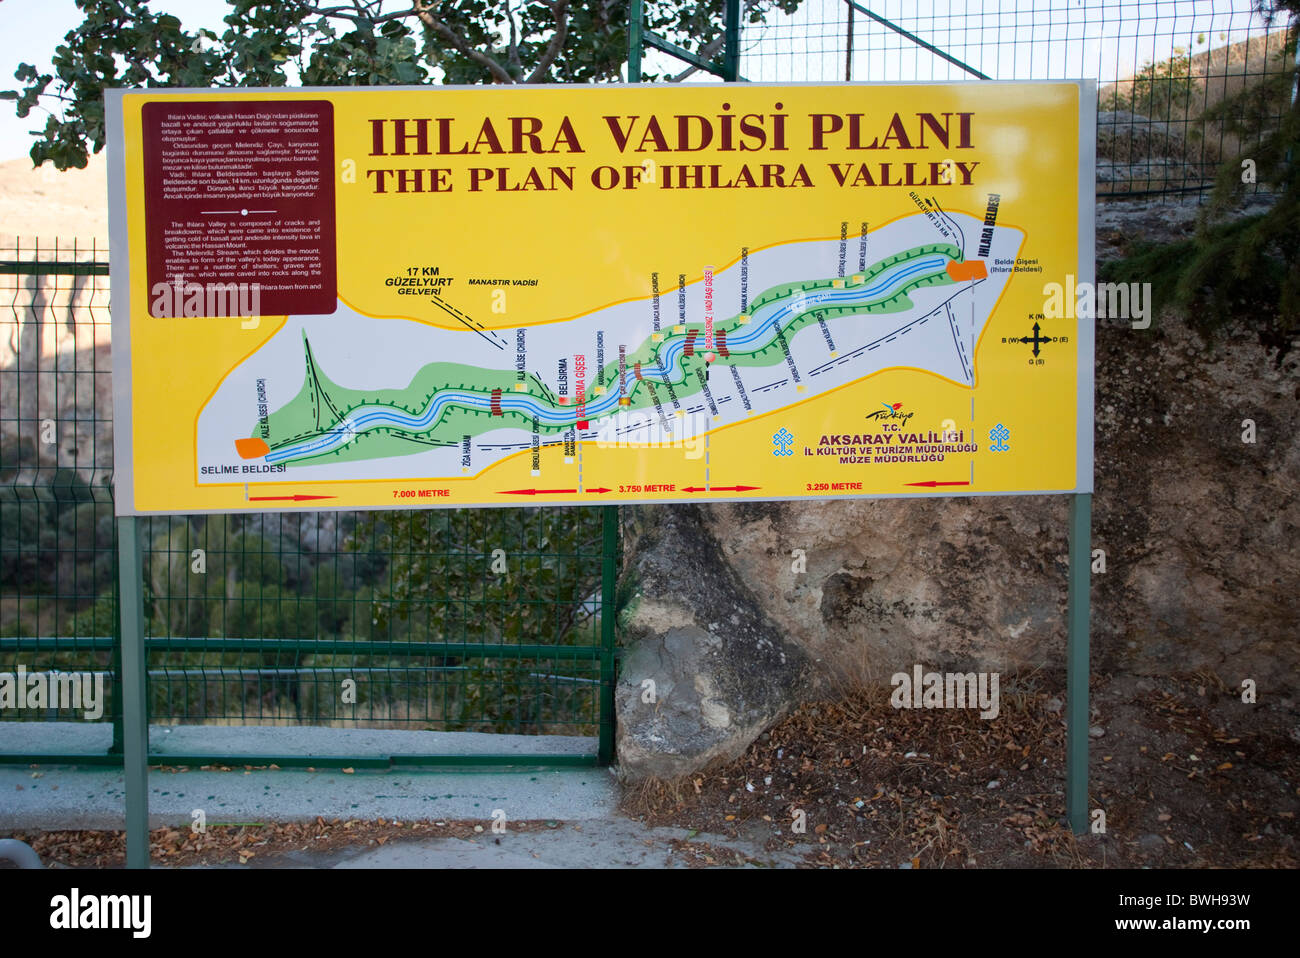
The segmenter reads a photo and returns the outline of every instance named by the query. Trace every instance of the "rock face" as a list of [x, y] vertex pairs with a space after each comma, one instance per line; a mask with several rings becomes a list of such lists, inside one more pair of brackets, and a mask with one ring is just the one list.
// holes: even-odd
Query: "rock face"
[[[627, 611], [627, 655], [617, 698], [621, 765], [628, 776], [681, 774], [723, 755], [736, 754], [797, 699], [834, 689], [835, 683], [878, 682], [918, 664], [937, 670], [1020, 672], [1064, 669], [1068, 498], [1007, 497], [639, 507], [625, 510], [635, 531], [626, 542], [628, 570], [639, 575], [640, 600]], [[1254, 335], [1229, 333], [1209, 347], [1178, 318], [1166, 314], [1144, 331], [1115, 323], [1099, 323], [1096, 359], [1096, 462], [1092, 549], [1104, 550], [1105, 571], [1092, 574], [1092, 658], [1094, 669], [1145, 674], [1213, 672], [1231, 689], [1252, 678], [1262, 694], [1294, 694], [1300, 680], [1300, 356], [1268, 354]], [[639, 680], [657, 669], [677, 682], [656, 713], [639, 701]]]
[[[917, 663], [945, 662], [975, 668], [978, 662], [1004, 669], [1017, 663], [1025, 634], [1051, 632], [1064, 615], [1066, 552], [1066, 500], [1048, 497], [1010, 497], [998, 500], [940, 499], [904, 501], [868, 500], [817, 503], [723, 504], [710, 508], [710, 527], [729, 545], [729, 561], [782, 630], [819, 660], [828, 678], [864, 682], [883, 681]], [[803, 553], [804, 564], [796, 563], [796, 549]]]
[[1099, 111], [1097, 117], [1096, 179], [1099, 194], [1122, 193], [1134, 190], [1158, 189], [1166, 186], [1198, 186], [1212, 179], [1218, 163], [1218, 154], [1209, 150], [1201, 139], [1189, 144], [1188, 134], [1202, 132], [1192, 121], [1165, 123], [1130, 111]]
[[618, 719], [617, 747], [620, 767], [626, 779], [673, 778], [718, 760], [736, 759], [761, 732], [810, 692], [813, 670], [808, 655], [764, 614], [764, 605], [735, 573], [696, 506], [640, 510], [629, 523], [625, 549], [630, 559], [623, 578], [634, 591], [625, 614], [625, 634], [632, 647], [623, 661], [615, 696]]

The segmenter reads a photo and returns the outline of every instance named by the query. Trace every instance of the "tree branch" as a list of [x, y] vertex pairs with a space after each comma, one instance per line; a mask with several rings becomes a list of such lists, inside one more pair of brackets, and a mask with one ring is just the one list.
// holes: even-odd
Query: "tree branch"
[[415, 0], [414, 11], [422, 22], [449, 42], [458, 52], [485, 67], [497, 83], [509, 84], [515, 82], [507, 70], [493, 58], [484, 53], [469, 46], [461, 36], [433, 13], [429, 0]]
[[569, 0], [554, 0], [546, 4], [552, 11], [556, 20], [555, 31], [536, 67], [525, 82], [532, 83], [540, 82], [545, 78], [545, 74], [558, 56], [567, 40], [568, 22], [568, 8]]
[[[355, 23], [360, 22], [360, 18], [356, 13], [352, 12], [353, 8], [338, 6], [336, 7], [313, 7], [311, 11], [312, 15], [327, 18], [337, 18], [349, 20]], [[406, 19], [420, 12], [416, 7], [386, 13], [368, 12], [365, 17], [366, 22], [377, 25], [393, 20]]]
[[506, 11], [510, 29], [510, 40], [508, 50], [508, 59], [516, 77], [522, 73], [522, 65], [519, 52], [518, 41], [518, 32], [517, 25], [512, 4], [507, 3]]

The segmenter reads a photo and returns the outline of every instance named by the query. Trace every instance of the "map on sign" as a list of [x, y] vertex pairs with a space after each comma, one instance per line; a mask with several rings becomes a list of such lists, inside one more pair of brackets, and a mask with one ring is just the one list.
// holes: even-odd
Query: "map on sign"
[[1091, 489], [1092, 319], [1048, 306], [1050, 283], [1061, 286], [1065, 302], [1091, 281], [1091, 216], [1079, 187], [1091, 173], [1080, 157], [1079, 84], [1017, 84], [1014, 104], [992, 87], [747, 87], [717, 91], [577, 88], [518, 92], [512, 100], [489, 90], [405, 91], [153, 91], [112, 95], [115, 257], [114, 336], [130, 359], [115, 370], [119, 512], [724, 500], [1076, 491]]
[[[411, 457], [397, 469], [432, 478], [454, 478], [522, 453], [531, 457], [530, 474], [540, 476], [539, 443], [563, 443], [571, 460], [581, 445], [697, 446], [717, 428], [835, 392], [881, 368], [907, 366], [972, 386], [975, 346], [1010, 274], [989, 275], [983, 260], [966, 258], [967, 237], [978, 238], [981, 223], [967, 215], [946, 213], [936, 206], [933, 219], [917, 212], [859, 241], [877, 259], [843, 279], [826, 273], [838, 254], [839, 241], [804, 241], [775, 245], [717, 270], [691, 269], [683, 306], [671, 292], [673, 315], [654, 332], [653, 311], [665, 314], [665, 297], [605, 307], [565, 322], [487, 329], [455, 305], [451, 290], [430, 301], [465, 323], [459, 330], [367, 317], [344, 307], [328, 319], [295, 316], [230, 374], [198, 416], [197, 458], [209, 470], [200, 481], [226, 482], [248, 462], [286, 467], [305, 479], [380, 479], [394, 473], [393, 457]], [[1014, 261], [1024, 238], [1018, 229], [1002, 228], [991, 256]], [[266, 402], [267, 415], [250, 422], [248, 396]], [[447, 278], [434, 266], [414, 280], [431, 284]], [[961, 445], [943, 440], [940, 429], [929, 444]]]

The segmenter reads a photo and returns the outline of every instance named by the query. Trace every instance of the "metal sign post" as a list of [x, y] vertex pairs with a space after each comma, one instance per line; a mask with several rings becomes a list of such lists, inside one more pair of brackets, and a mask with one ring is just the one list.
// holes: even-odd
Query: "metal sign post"
[[120, 587], [122, 704], [125, 795], [125, 821], [128, 868], [149, 868], [147, 674], [144, 644], [143, 572], [138, 518], [118, 517], [118, 538]]
[[1088, 829], [1089, 712], [1091, 513], [1091, 493], [1071, 495], [1069, 527], [1069, 556], [1067, 616], [1066, 797], [1067, 821], [1074, 834], [1084, 834]]

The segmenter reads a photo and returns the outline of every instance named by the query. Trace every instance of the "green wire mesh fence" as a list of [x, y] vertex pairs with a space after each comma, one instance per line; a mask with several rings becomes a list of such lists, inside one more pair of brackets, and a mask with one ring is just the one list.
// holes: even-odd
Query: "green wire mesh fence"
[[[612, 743], [613, 620], [601, 613], [612, 602], [617, 510], [533, 508], [365, 513], [315, 512], [141, 518], [150, 723], [157, 725], [289, 725], [585, 736], [593, 739], [590, 758], [608, 761]], [[98, 722], [114, 722], [118, 691], [116, 542], [112, 500], [111, 375], [107, 269], [100, 250], [35, 245], [0, 251], [0, 295], [5, 305], [0, 363], [0, 675], [74, 673], [102, 676], [105, 691]], [[86, 721], [88, 712], [29, 702], [0, 710], [0, 721]], [[31, 755], [6, 748], [0, 723], [0, 751], [15, 761]]]
[[[110, 407], [108, 289], [103, 249], [55, 246], [0, 250], [0, 516], [0, 672], [48, 674], [59, 671], [96, 675], [103, 684], [105, 702], [98, 703], [101, 721], [112, 720], [116, 684], [114, 628], [108, 617], [93, 615], [98, 603], [112, 607], [116, 576], [116, 545], [110, 482], [112, 465]], [[18, 701], [5, 702], [0, 721], [83, 719], [84, 715], [33, 696], [34, 705], [20, 708]]]
[[[681, 53], [710, 61], [713, 71], [675, 54], [653, 36], [633, 32], [632, 79], [716, 82], [734, 62], [740, 79], [755, 82], [977, 82], [984, 80], [1096, 79], [1098, 90], [1097, 192], [1099, 196], [1200, 197], [1209, 189], [1221, 164], [1246, 157], [1279, 122], [1297, 96], [1296, 25], [1284, 15], [1269, 22], [1252, 0], [933, 0], [802, 0], [790, 14], [780, 0], [734, 0], [740, 21], [738, 48], [729, 61], [723, 52], [725, 30], [688, 44]], [[1268, 193], [1276, 187], [1267, 175], [1259, 175], [1250, 191]]]

